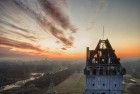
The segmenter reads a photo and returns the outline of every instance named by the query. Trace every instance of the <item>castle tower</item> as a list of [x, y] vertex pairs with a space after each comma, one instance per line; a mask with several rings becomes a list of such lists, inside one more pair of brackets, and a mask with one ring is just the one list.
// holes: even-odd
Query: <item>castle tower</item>
[[112, 47], [108, 40], [108, 39], [104, 40], [99, 40], [99, 41], [95, 49], [96, 50], [89, 50], [89, 47], [87, 47], [87, 55], [86, 66], [84, 70], [84, 75], [85, 73], [86, 79], [85, 94], [122, 94], [123, 87], [122, 83], [123, 79], [123, 75], [124, 75], [126, 71], [125, 70], [121, 65], [120, 63], [120, 59], [116, 57], [115, 51]]

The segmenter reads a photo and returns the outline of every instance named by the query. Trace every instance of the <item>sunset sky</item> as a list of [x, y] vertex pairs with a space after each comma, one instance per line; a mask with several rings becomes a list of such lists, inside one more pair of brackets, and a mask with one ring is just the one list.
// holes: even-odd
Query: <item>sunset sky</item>
[[30, 59], [41, 59], [45, 58], [54, 59], [85, 59], [85, 52], [86, 47], [90, 47], [90, 49], [94, 49], [96, 46], [99, 39], [102, 39], [103, 27], [104, 25], [104, 32], [105, 30], [104, 39], [108, 38], [113, 47], [117, 53], [118, 57], [140, 57], [140, 0], [0, 0], [0, 60], [21, 59], [19, 60]]

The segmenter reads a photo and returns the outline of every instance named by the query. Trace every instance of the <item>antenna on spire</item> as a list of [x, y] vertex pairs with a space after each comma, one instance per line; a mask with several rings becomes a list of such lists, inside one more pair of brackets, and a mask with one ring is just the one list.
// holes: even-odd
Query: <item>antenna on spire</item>
[[102, 39], [104, 39], [104, 34], [105, 36], [104, 29], [104, 25], [103, 28]]

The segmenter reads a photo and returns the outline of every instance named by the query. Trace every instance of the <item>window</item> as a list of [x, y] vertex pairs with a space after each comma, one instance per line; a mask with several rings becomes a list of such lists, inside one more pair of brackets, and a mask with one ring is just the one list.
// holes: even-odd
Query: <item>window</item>
[[102, 85], [105, 86], [105, 84]]
[[117, 86], [115, 83], [115, 88]]
[[92, 94], [94, 94], [93, 92]]
[[94, 84], [93, 85], [94, 87]]

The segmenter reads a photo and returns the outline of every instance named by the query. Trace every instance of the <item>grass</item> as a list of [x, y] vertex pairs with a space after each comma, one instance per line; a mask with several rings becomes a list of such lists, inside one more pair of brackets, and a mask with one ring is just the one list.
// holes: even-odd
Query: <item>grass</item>
[[85, 79], [85, 76], [81, 73], [75, 73], [72, 75], [67, 79], [63, 82], [57, 86], [56, 85], [55, 89], [58, 94], [83, 94], [84, 92], [84, 87], [85, 81], [84, 83]]

